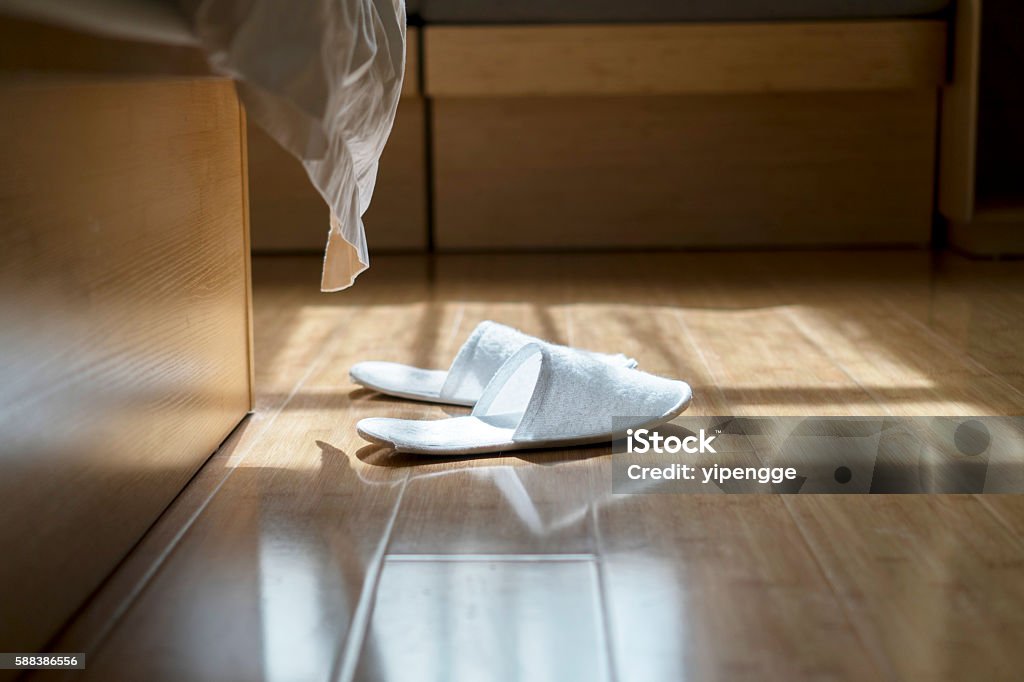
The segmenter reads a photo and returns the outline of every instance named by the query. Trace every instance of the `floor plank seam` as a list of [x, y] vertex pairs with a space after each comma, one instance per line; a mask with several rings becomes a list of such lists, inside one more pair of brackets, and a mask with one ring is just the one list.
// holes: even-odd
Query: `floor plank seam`
[[[722, 405], [729, 405], [725, 397], [720, 388], [722, 383], [720, 378], [708, 361], [706, 356], [700, 346], [696, 341], [690, 328], [684, 317], [683, 311], [675, 307], [674, 312], [674, 316], [678, 325], [687, 341], [688, 345], [695, 351], [698, 359], [707, 371], [709, 376], [713, 382], [713, 387]], [[734, 416], [732, 415], [720, 415], [723, 416]]]
[[572, 563], [593, 562], [597, 560], [596, 554], [584, 553], [544, 554], [530, 554], [474, 553], [428, 554], [389, 553], [385, 557], [385, 561], [391, 563], [463, 563], [472, 562], [541, 563]]
[[592, 501], [589, 506], [591, 510], [591, 525], [595, 546], [595, 569], [597, 573], [599, 612], [601, 619], [601, 629], [604, 641], [609, 680], [613, 682], [618, 682], [617, 658], [615, 654], [612, 619], [612, 615], [608, 597], [609, 593], [605, 561], [605, 549], [600, 529], [597, 505]]
[[407, 471], [402, 479], [400, 489], [392, 511], [384, 530], [383, 536], [367, 568], [357, 604], [352, 616], [348, 633], [335, 664], [332, 668], [330, 679], [336, 682], [351, 682], [354, 678], [370, 621], [382, 570], [388, 549], [409, 481], [409, 475]]

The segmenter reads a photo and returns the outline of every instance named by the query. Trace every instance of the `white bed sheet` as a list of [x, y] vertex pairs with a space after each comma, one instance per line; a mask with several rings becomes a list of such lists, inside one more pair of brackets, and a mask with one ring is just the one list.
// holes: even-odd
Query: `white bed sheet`
[[405, 0], [179, 0], [213, 68], [236, 79], [248, 113], [287, 149], [301, 159], [313, 183], [332, 210], [321, 287], [326, 292], [347, 288], [370, 263], [362, 217], [370, 204], [380, 156], [391, 130], [403, 80], [405, 53]]

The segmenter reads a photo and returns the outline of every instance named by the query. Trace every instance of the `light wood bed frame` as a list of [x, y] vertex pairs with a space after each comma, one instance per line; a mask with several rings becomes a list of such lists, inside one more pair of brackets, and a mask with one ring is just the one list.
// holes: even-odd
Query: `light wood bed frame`
[[0, 103], [5, 119], [0, 129], [0, 232], [6, 245], [0, 253], [0, 348], [3, 352], [0, 427], [4, 450], [0, 474], [0, 541], [6, 549], [1, 568], [0, 639], [10, 651], [39, 652], [130, 550], [204, 462], [253, 407], [254, 380], [244, 112], [230, 80], [209, 77], [193, 51], [105, 40], [6, 18], [0, 22]]

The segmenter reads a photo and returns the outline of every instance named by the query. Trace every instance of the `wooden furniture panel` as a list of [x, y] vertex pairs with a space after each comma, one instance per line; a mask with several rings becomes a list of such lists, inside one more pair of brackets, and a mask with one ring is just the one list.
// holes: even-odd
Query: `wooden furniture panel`
[[892, 21], [797, 22], [591, 26], [429, 26], [424, 31], [425, 92], [429, 96], [492, 96], [707, 93], [905, 89], [938, 86], [945, 80], [945, 22], [932, 20], [900, 20]]
[[420, 30], [415, 27], [407, 27], [406, 60], [402, 91], [402, 97], [414, 97], [422, 94], [420, 79]]
[[1014, 48], [1017, 33], [1007, 27], [1018, 26], [1023, 15], [1018, 3], [993, 0], [961, 0], [957, 5], [953, 26], [952, 80], [942, 92], [938, 207], [948, 221], [950, 243], [958, 249], [977, 255], [1024, 254], [1024, 183], [1020, 183], [1018, 166], [1024, 143], [1024, 129], [1021, 125], [1024, 102], [1020, 95], [1021, 52]]
[[976, 141], [980, 47], [981, 0], [960, 0], [956, 5], [956, 12], [952, 27], [954, 49], [951, 58], [951, 80], [942, 90], [938, 199], [939, 210], [949, 219], [959, 221], [969, 221], [973, 215], [975, 186]]
[[974, 207], [973, 218], [967, 222], [953, 221], [949, 223], [949, 238], [952, 245], [959, 250], [968, 254], [980, 256], [1018, 256], [1024, 253], [1024, 205], [1013, 204], [1011, 205], [982, 205]]
[[929, 242], [932, 211], [936, 93], [925, 89], [905, 92], [730, 95], [650, 97], [482, 98], [442, 98], [433, 103], [435, 238], [440, 249], [869, 244], [923, 244]]
[[37, 651], [105, 578], [251, 407], [247, 226], [244, 201], [244, 123], [232, 83], [221, 79], [107, 80], [0, 83], [0, 105], [6, 121], [0, 128], [0, 230], [6, 246], [0, 254], [0, 439], [4, 445], [0, 481], [0, 542], [6, 549], [0, 572], [5, 597], [0, 605], [0, 639], [8, 651]]
[[978, 98], [977, 161], [977, 202], [983, 209], [992, 206], [1015, 206], [1024, 226], [1024, 183], [1021, 179], [1020, 167], [1024, 162], [1024, 88], [1021, 83], [1024, 70], [1024, 50], [1021, 45], [1019, 28], [1024, 25], [1024, 4], [1017, 0], [985, 0], [981, 23], [980, 68]]

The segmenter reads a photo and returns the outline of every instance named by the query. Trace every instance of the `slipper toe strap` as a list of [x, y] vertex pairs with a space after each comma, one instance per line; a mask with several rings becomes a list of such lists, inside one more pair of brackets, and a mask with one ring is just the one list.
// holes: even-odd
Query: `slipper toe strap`
[[484, 391], [473, 412], [474, 416], [491, 416], [521, 412], [522, 416], [514, 432], [514, 441], [552, 441], [594, 438], [614, 433], [614, 417], [631, 417], [638, 425], [670, 414], [689, 401], [690, 388], [684, 383], [609, 364], [593, 356], [546, 344], [529, 344], [507, 361]]
[[449, 369], [447, 377], [440, 391], [440, 398], [455, 402], [474, 404], [481, 396], [484, 389], [506, 361], [525, 345], [538, 340], [510, 327], [486, 320], [478, 325], [458, 352]]

